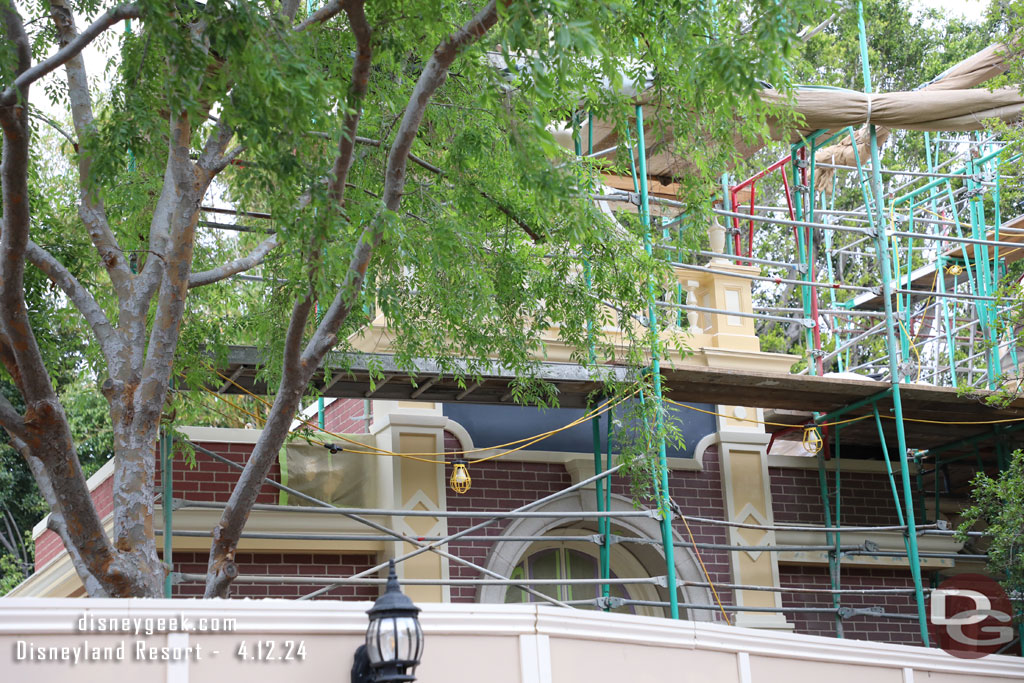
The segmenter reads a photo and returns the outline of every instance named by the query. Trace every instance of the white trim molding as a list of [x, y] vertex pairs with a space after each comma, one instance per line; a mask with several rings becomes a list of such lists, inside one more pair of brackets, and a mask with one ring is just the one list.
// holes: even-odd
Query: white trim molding
[[[504, 659], [488, 662], [496, 670], [519, 669], [518, 682], [549, 683], [568, 652], [601, 660], [610, 644], [639, 647], [629, 664], [641, 681], [665, 674], [645, 668], [642, 652], [666, 651], [720, 653], [736, 657], [734, 681], [758, 681], [758, 665], [769, 660], [857, 667], [865, 679], [913, 681], [918, 671], [922, 680], [938, 675], [963, 676], [965, 681], [1024, 681], [1024, 664], [1020, 658], [993, 654], [977, 660], [958, 659], [938, 649], [824, 637], [728, 626], [722, 624], [558, 608], [542, 605], [423, 604], [420, 619], [427, 639], [426, 658], [432, 650], [450, 653], [462, 651], [471, 659], [473, 646], [484, 636], [492, 642], [511, 637], [516, 640], [500, 650]], [[233, 636], [263, 639], [328, 636], [343, 638], [337, 645], [354, 648], [366, 628], [368, 602], [262, 600], [26, 599], [0, 599], [0, 645], [9, 648], [15, 639], [42, 639], [48, 636], [83, 637], [79, 628], [82, 618], [168, 619], [186, 617], [194, 623], [203, 618], [234, 619]], [[461, 661], [437, 667], [444, 675], [423, 676], [424, 683], [447, 681], [458, 683], [480, 680], [480, 663], [463, 667]], [[223, 663], [224, 668], [250, 680], [280, 680], [281, 670], [243, 662]], [[3, 667], [26, 667], [18, 673], [36, 672], [33, 681], [66, 680], [65, 669], [45, 669], [42, 664], [7, 662]], [[166, 681], [188, 681], [188, 670], [178, 667], [173, 678], [168, 667]], [[195, 631], [185, 634], [191, 644], [213, 635]], [[311, 683], [338, 679], [338, 667], [329, 672], [335, 678], [309, 677]], [[704, 680], [698, 664], [684, 678]], [[149, 680], [157, 680], [157, 664]], [[612, 683], [611, 677], [593, 683]]]

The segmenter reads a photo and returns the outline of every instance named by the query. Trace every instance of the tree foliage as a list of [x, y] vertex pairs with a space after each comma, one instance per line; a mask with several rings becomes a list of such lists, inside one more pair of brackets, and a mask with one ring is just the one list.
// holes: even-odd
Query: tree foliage
[[982, 471], [977, 473], [972, 481], [972, 505], [962, 512], [963, 520], [959, 528], [959, 541], [969, 540], [965, 532], [979, 530], [986, 532], [988, 562], [986, 567], [993, 577], [1001, 583], [1008, 593], [1019, 596], [1024, 588], [1024, 451], [1018, 449], [1013, 452], [1008, 468], [1001, 472], [994, 478]]
[[[994, 2], [983, 22], [973, 22], [935, 8], [917, 10], [902, 0], [864, 0], [863, 9], [873, 92], [912, 91], [929, 82], [950, 67], [1004, 37], [1007, 9]], [[832, 5], [833, 20], [803, 42], [790, 72], [791, 83], [864, 91], [856, 0]], [[826, 253], [846, 247], [861, 236], [813, 231], [812, 279], [861, 286], [878, 285], [877, 263], [870, 243], [862, 243], [860, 250], [868, 255], [843, 254], [832, 259], [832, 276], [828, 271]], [[919, 172], [929, 170], [922, 132], [894, 130], [880, 151], [883, 168]], [[759, 321], [758, 328], [763, 348], [802, 356], [793, 369], [806, 368], [808, 353], [801, 325]], [[755, 256], [790, 263], [801, 262], [790, 226], [758, 225]], [[864, 210], [864, 195], [855, 173], [837, 174], [837, 184], [828, 198], [815, 197], [816, 207], [842, 211]], [[778, 307], [801, 308], [801, 288], [795, 286], [756, 285], [756, 304]], [[884, 335], [870, 335], [852, 351], [850, 367], [885, 354]], [[758, 184], [758, 204], [786, 207], [781, 180], [777, 173]], [[737, 180], [764, 168], [789, 151], [774, 145], [758, 154], [736, 171]], [[838, 307], [856, 296], [857, 292], [820, 288], [818, 294], [821, 309]], [[903, 269], [924, 265], [927, 251], [901, 249], [893, 254]], [[895, 174], [884, 176], [883, 193], [907, 181], [910, 177]], [[834, 359], [826, 363], [825, 371], [843, 369]], [[825, 352], [833, 338], [823, 330]], [[876, 321], [861, 318], [863, 330]]]
[[[264, 352], [266, 379], [277, 389], [260, 438], [213, 534], [207, 595], [224, 595], [231, 582], [234, 550], [260, 485], [284, 440], [313, 373], [330, 351], [344, 351], [378, 311], [387, 317], [401, 365], [426, 356], [466, 380], [491, 358], [522, 375], [516, 400], [553, 403], [553, 389], [530, 381], [552, 322], [587, 365], [588, 323], [621, 324], [609, 311], [643, 317], [649, 281], [666, 278], [665, 266], [644, 254], [641, 222], [629, 219], [612, 226], [587, 199], [587, 188], [602, 167], [558, 148], [550, 129], [583, 112], [621, 124], [624, 139], [638, 91], [657, 112], [648, 135], [654, 144], [672, 145], [688, 162], [680, 197], [699, 215], [718, 170], [735, 161], [735, 120], [748, 140], [766, 137], [768, 108], [756, 97], [763, 79], [781, 84], [797, 46], [796, 32], [815, 16], [816, 1], [734, 0], [716, 3], [547, 1], [486, 3], [333, 0], [306, 17], [296, 2], [148, 0], [112, 8], [97, 0], [19, 5], [1, 0], [0, 121], [3, 126], [3, 228], [0, 237], [0, 361], [22, 401], [0, 401], [0, 420], [35, 477], [80, 576], [91, 595], [156, 595], [164, 578], [152, 531], [154, 450], [160, 425], [207, 408], [184, 390], [212, 380], [208, 367], [229, 343], [256, 344]], [[69, 415], [94, 410], [69, 398], [70, 369], [100, 385], [118, 467], [114, 482], [114, 538], [108, 542], [88, 495], [81, 460], [88, 445]], [[55, 124], [29, 117], [30, 87], [51, 71], [58, 75], [45, 94], [69, 113], [63, 162], [40, 142], [41, 127]], [[95, 99], [79, 51], [93, 39], [113, 44], [108, 93]], [[236, 219], [236, 233], [211, 230], [201, 207], [216, 199], [240, 211], [272, 215], [271, 221]], [[603, 343], [596, 358], [642, 365], [648, 332], [624, 323], [633, 347], [624, 351]], [[50, 193], [44, 180], [60, 176], [67, 184]], [[78, 335], [57, 334], [62, 324], [77, 325]], [[138, 19], [131, 32], [118, 32], [124, 19]], [[230, 279], [248, 271], [257, 281]]]

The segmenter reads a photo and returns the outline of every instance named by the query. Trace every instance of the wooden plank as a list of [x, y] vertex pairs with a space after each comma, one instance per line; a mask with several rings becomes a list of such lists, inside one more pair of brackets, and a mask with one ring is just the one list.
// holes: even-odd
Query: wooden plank
[[[663, 380], [666, 396], [677, 401], [746, 406], [782, 410], [830, 412], [877, 393], [887, 385], [882, 382], [689, 366], [664, 369]], [[390, 355], [351, 354], [332, 358], [332, 379], [338, 378], [328, 391], [330, 397], [364, 398], [369, 389], [368, 368], [379, 368], [392, 379], [385, 383], [379, 382], [374, 398], [408, 400], [413, 382], [422, 386], [442, 370], [430, 361], [419, 361], [412, 373], [397, 366]], [[961, 396], [953, 388], [922, 385], [903, 385], [901, 389], [905, 416], [942, 422], [991, 420], [1024, 418], [1024, 399], [1017, 399], [1005, 407], [988, 406], [982, 401], [989, 392], [980, 392], [971, 396]], [[566, 363], [539, 363], [536, 376], [557, 385], [562, 407], [585, 408], [587, 394], [597, 386], [591, 372], [582, 366]], [[497, 364], [484, 364], [479, 372], [484, 384], [460, 400], [466, 403], [501, 404], [515, 378], [515, 373]], [[258, 394], [265, 394], [268, 388], [255, 381], [260, 354], [253, 347], [237, 347], [229, 353], [228, 367], [223, 370], [228, 375], [243, 367], [236, 380], [241, 386]], [[425, 401], [454, 402], [463, 389], [447, 375], [442, 377], [416, 398]], [[627, 368], [609, 365], [603, 371], [610, 379], [621, 380], [627, 376]], [[964, 432], [955, 425], [941, 425], [943, 433]], [[887, 399], [879, 402], [879, 409], [887, 413], [892, 403]], [[907, 426], [926, 436], [930, 429]], [[225, 393], [240, 393], [238, 387], [230, 386]], [[849, 417], [867, 412], [852, 412]]]

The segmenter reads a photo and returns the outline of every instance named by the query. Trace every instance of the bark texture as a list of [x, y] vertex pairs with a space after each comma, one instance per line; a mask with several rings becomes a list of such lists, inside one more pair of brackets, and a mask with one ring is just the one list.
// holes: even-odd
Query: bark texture
[[[0, 28], [17, 61], [13, 82], [0, 93], [2, 224], [0, 228], [0, 359], [25, 401], [24, 415], [0, 394], [0, 423], [25, 459], [51, 509], [48, 524], [62, 539], [89, 596], [160, 597], [167, 568], [159, 560], [153, 526], [155, 453], [189, 289], [214, 283], [257, 266], [281, 243], [273, 234], [246, 255], [200, 273], [191, 270], [201, 203], [216, 176], [246, 153], [229, 125], [218, 119], [195, 155], [196, 138], [210, 111], [167, 111], [166, 161], [140, 264], [127, 259], [92, 179], [93, 158], [85, 141], [95, 134], [94, 111], [82, 50], [124, 19], [146, 18], [138, 6], [127, 4], [112, 8], [79, 32], [68, 0], [50, 0], [49, 17], [57, 39], [57, 50], [33, 65], [30, 41], [16, 4], [0, 3]], [[410, 94], [387, 155], [379, 210], [360, 230], [341, 282], [312, 333], [306, 333], [315, 304], [312, 274], [308, 291], [294, 301], [285, 339], [283, 373], [270, 416], [213, 535], [206, 596], [224, 596], [238, 571], [232, 558], [262, 482], [285, 439], [312, 374], [338, 340], [339, 331], [359, 301], [370, 262], [383, 237], [388, 215], [400, 209], [409, 161], [425, 164], [410, 153], [427, 108], [460, 52], [487, 33], [499, 16], [493, 0], [437, 45]], [[34, 266], [59, 288], [86, 321], [103, 354], [108, 373], [99, 386], [108, 403], [114, 437], [113, 534], [108, 538], [90, 496], [67, 420], [32, 329], [25, 298], [24, 279], [26, 264]], [[75, 145], [79, 191], [76, 212], [109, 279], [116, 305], [116, 317], [107, 313], [96, 297], [55, 255], [31, 239], [29, 170], [32, 138], [27, 104], [30, 85], [55, 70], [62, 70], [74, 130], [60, 132]], [[361, 0], [332, 0], [290, 30], [307, 32], [344, 13], [357, 45], [338, 149], [326, 181], [331, 205], [343, 216], [347, 183], [356, 144], [366, 144], [357, 134], [371, 72], [373, 33]], [[206, 50], [203, 18], [182, 27], [192, 44]], [[280, 13], [287, 23], [293, 23], [298, 2], [283, 2]], [[314, 242], [307, 245], [313, 264], [324, 245]], [[309, 197], [295, 197], [297, 207], [307, 204]], [[227, 67], [218, 56], [211, 70]]]
[[[286, 339], [282, 380], [264, 429], [215, 529], [208, 565], [205, 597], [225, 597], [237, 571], [234, 560], [237, 545], [264, 478], [275, 460], [309, 381], [329, 350], [337, 343], [340, 328], [358, 302], [372, 255], [383, 237], [385, 212], [398, 210], [405, 185], [412, 145], [432, 96], [447, 78], [450, 67], [462, 49], [480, 39], [497, 21], [497, 4], [491, 0], [464, 25], [437, 46], [414, 87], [389, 152], [385, 173], [381, 210], [363, 229], [350, 258], [347, 274], [317, 327], [303, 347], [303, 333], [312, 305], [310, 298], [296, 301]], [[348, 17], [358, 44], [353, 70], [349, 105], [352, 111], [359, 112], [351, 103], [361, 100], [370, 73], [371, 51], [371, 28], [367, 25], [362, 2], [350, 1], [341, 4]], [[345, 179], [351, 164], [358, 126], [358, 112], [346, 117], [342, 137], [329, 184], [330, 195], [340, 208], [344, 201]]]

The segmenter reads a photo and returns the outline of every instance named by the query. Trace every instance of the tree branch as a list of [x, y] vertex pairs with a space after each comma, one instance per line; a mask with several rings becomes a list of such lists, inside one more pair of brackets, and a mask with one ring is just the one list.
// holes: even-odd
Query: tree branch
[[278, 237], [275, 235], [268, 238], [255, 247], [248, 255], [209, 270], [190, 274], [189, 285], [190, 289], [215, 283], [237, 274], [252, 269], [263, 262], [267, 254], [278, 246]]
[[511, 220], [522, 230], [536, 243], [542, 243], [546, 240], [545, 236], [536, 231], [524, 221], [510, 208], [506, 206], [493, 197], [483, 189], [477, 188], [478, 193], [485, 199], [492, 203], [499, 211]]
[[[106, 269], [116, 292], [122, 301], [128, 297], [132, 275], [128, 264], [109, 225], [103, 201], [88, 188], [92, 158], [80, 150], [78, 157], [80, 195], [79, 214]], [[93, 111], [84, 61], [79, 51], [69, 55], [64, 62], [73, 122], [79, 140], [84, 141], [93, 125]], [[72, 13], [65, 0], [50, 0], [50, 15], [56, 27], [61, 53], [79, 38]]]
[[235, 132], [221, 118], [216, 128], [209, 136], [204, 144], [204, 148], [197, 162], [197, 166], [205, 172], [209, 179], [211, 179], [226, 168], [239, 155], [244, 151], [244, 147], [236, 146], [231, 151], [226, 151]]
[[[323, 23], [336, 15], [346, 6], [351, 3], [347, 0], [331, 0], [293, 28], [297, 32], [305, 30], [314, 24], [318, 24]], [[291, 17], [294, 18], [295, 11], [293, 9]]]
[[281, 14], [288, 19], [289, 23], [293, 22], [299, 6], [299, 0], [283, 0], [281, 8]]
[[24, 547], [24, 538], [12, 514], [7, 506], [4, 505], [0, 507], [0, 516], [3, 520], [5, 532], [0, 534], [0, 541], [10, 554], [16, 556], [19, 562], [27, 564], [27, 554]]
[[[404, 187], [411, 148], [431, 97], [447, 79], [448, 71], [461, 50], [483, 36], [497, 21], [496, 0], [492, 0], [470, 20], [438, 46], [422, 72], [410, 97], [388, 158], [382, 199], [386, 210], [395, 211], [399, 208]], [[337, 342], [337, 332], [358, 300], [372, 253], [382, 240], [385, 222], [382, 211], [378, 213], [362, 231], [354, 249], [346, 277], [302, 355], [303, 366], [317, 367], [324, 356]]]
[[25, 425], [23, 416], [19, 414], [7, 398], [0, 393], [0, 425], [13, 437], [24, 440], [25, 436]]
[[[476, 191], [485, 199], [492, 203], [502, 213], [514, 222], [529, 236], [537, 243], [545, 242], [546, 237], [535, 230], [524, 221], [511, 209], [501, 203], [480, 187]], [[409, 160], [427, 170], [441, 177], [445, 177], [447, 173], [441, 168], [436, 166], [414, 154], [409, 153]], [[356, 136], [355, 141], [359, 144], [377, 147], [381, 145], [380, 140], [360, 136]]]
[[51, 254], [30, 239], [26, 251], [26, 259], [46, 275], [48, 279], [61, 289], [85, 319], [108, 359], [114, 354], [115, 350], [112, 346], [117, 338], [117, 333], [104, 312], [90, 292]]
[[80, 54], [85, 47], [111, 26], [126, 19], [137, 18], [141, 15], [139, 8], [133, 5], [122, 5], [108, 11], [81, 33], [65, 44], [53, 55], [23, 72], [15, 79], [14, 83], [0, 94], [0, 106], [7, 106], [16, 102], [18, 90], [33, 83]]
[[492, 0], [466, 24], [437, 47], [421, 75], [411, 95], [397, 136], [392, 146], [385, 177], [384, 205], [362, 231], [354, 249], [346, 276], [323, 319], [296, 363], [289, 362], [301, 339], [311, 304], [310, 298], [296, 302], [285, 345], [284, 374], [265, 426], [256, 445], [213, 533], [205, 592], [206, 597], [225, 596], [235, 573], [233, 558], [241, 533], [264, 478], [288, 433], [288, 427], [313, 372], [336, 342], [338, 331], [359, 298], [371, 255], [381, 241], [388, 211], [396, 211], [400, 205], [409, 153], [430, 98], [446, 79], [448, 70], [462, 48], [479, 39], [497, 20], [496, 4]]
[[[26, 444], [19, 439], [15, 439], [14, 444], [25, 459], [41, 493], [50, 508], [49, 518], [47, 527], [57, 533], [67, 550], [78, 575], [82, 580], [89, 597], [104, 597], [111, 594], [105, 581], [100, 578], [106, 578], [107, 571], [98, 571], [113, 564], [114, 550], [100, 524], [90, 499], [89, 504], [95, 518], [95, 523], [99, 528], [99, 534], [94, 536], [86, 547], [88, 553], [83, 553], [76, 541], [81, 541], [68, 527], [60, 499], [52, 484], [50, 475], [42, 460], [30, 452]], [[80, 521], [76, 520], [76, 529], [86, 527]], [[88, 491], [84, 484], [84, 477], [82, 483], [88, 500]]]
[[[31, 137], [27, 106], [20, 104], [0, 108], [0, 127], [3, 133], [2, 151], [0, 155], [0, 202], [2, 206], [2, 223], [0, 227], [0, 328], [7, 343], [10, 359], [15, 367], [12, 374], [18, 382], [30, 412], [34, 402], [53, 398], [54, 392], [29, 320], [24, 289], [25, 254], [30, 226], [30, 198], [28, 182], [29, 152]], [[30, 62], [29, 43], [20, 16], [15, 10], [13, 4], [7, 3], [0, 10], [6, 38], [17, 47], [18, 69], [26, 68]], [[27, 101], [29, 86], [20, 87], [20, 96]]]
[[[5, 3], [0, 10], [4, 24], [5, 36], [14, 45], [17, 62], [15, 73], [19, 75], [26, 72], [31, 67], [31, 51], [30, 42], [26, 32], [21, 17], [13, 3]], [[9, 102], [0, 102], [0, 106], [10, 106], [18, 99], [17, 95], [21, 95], [22, 104], [27, 105], [28, 99], [27, 92], [15, 93], [15, 101]], [[27, 84], [16, 89], [23, 90], [27, 88]]]
[[[295, 303], [286, 335], [284, 347], [284, 371], [286, 379], [295, 375], [295, 371], [301, 368], [300, 354], [305, 326], [313, 306], [312, 293]], [[308, 380], [300, 378], [306, 373], [299, 373], [300, 383], [304, 386]]]
[[356, 57], [353, 64], [351, 85], [346, 104], [347, 110], [343, 122], [338, 154], [333, 165], [328, 186], [328, 196], [340, 206], [343, 202], [347, 177], [352, 161], [356, 135], [362, 109], [362, 102], [367, 90], [372, 57], [371, 42], [371, 30], [367, 22], [362, 0], [350, 0], [343, 5], [357, 43]]
[[247, 148], [243, 145], [237, 145], [223, 153], [215, 164], [213, 164], [209, 170], [212, 175], [216, 175], [232, 164], [236, 163], [240, 166], [244, 166], [248, 163], [244, 161], [237, 161], [237, 159]]
[[42, 121], [47, 124], [61, 135], [72, 145], [77, 153], [79, 147], [77, 142], [74, 137], [55, 121], [35, 110], [34, 106], [32, 111], [31, 109], [28, 115], [32, 118]]
[[181, 114], [171, 121], [168, 157], [163, 190], [155, 215], [152, 242], [157, 243], [155, 256], [146, 264], [140, 277], [146, 279], [139, 295], [140, 311], [145, 311], [149, 304], [148, 292], [152, 281], [159, 282], [159, 290], [136, 407], [136, 414], [155, 423], [163, 407], [188, 289], [194, 245], [194, 232], [198, 217], [198, 208], [206, 187], [197, 181], [197, 172], [188, 156], [192, 129], [187, 114]]
[[409, 100], [389, 155], [383, 196], [385, 205], [391, 212], [397, 209], [404, 186], [409, 154], [430, 99], [436, 90], [446, 81], [450, 67], [462, 49], [481, 38], [497, 21], [496, 0], [490, 0], [472, 19], [438, 46], [420, 76]]

